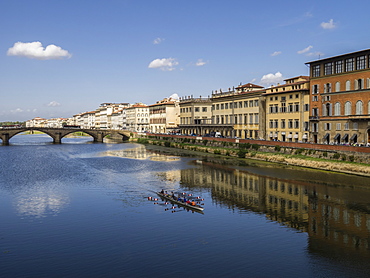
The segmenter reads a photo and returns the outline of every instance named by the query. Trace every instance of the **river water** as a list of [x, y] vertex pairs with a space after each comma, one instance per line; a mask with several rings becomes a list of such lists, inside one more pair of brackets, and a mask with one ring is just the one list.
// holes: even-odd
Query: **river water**
[[[178, 276], [203, 277], [370, 277], [370, 179], [366, 178], [247, 161], [244, 165], [220, 163], [211, 157], [182, 156], [159, 152], [138, 144], [126, 143], [91, 143], [89, 137], [63, 139], [61, 145], [53, 145], [50, 137], [43, 135], [18, 135], [11, 139], [10, 146], [0, 146], [0, 277], [174, 277]], [[162, 188], [169, 191], [187, 192], [204, 198], [204, 213], [192, 212], [147, 200]]]

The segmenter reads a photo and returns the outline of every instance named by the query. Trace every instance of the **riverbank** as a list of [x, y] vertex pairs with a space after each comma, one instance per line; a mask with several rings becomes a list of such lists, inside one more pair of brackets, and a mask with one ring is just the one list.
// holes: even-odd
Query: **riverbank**
[[[237, 159], [242, 162], [243, 160], [248, 159], [294, 166], [348, 174], [361, 176], [370, 177], [370, 165], [366, 163], [359, 163], [351, 161], [351, 157], [348, 158], [343, 156], [337, 158], [343, 160], [333, 160], [333, 157], [337, 157], [337, 155], [320, 154], [320, 157], [316, 157], [305, 155], [309, 153], [312, 154], [311, 150], [300, 149], [290, 153], [278, 153], [262, 151], [264, 149], [256, 145], [245, 146], [245, 144], [231, 145], [226, 147], [222, 146], [207, 146], [208, 141], [202, 144], [202, 145], [189, 142], [184, 143], [174, 142], [170, 142], [167, 140], [161, 140], [157, 138], [138, 138], [134, 140], [139, 143], [160, 146], [170, 148], [179, 149], [187, 151], [204, 153], [210, 155], [221, 157], [232, 157]], [[349, 159], [349, 161], [344, 161], [344, 158]]]

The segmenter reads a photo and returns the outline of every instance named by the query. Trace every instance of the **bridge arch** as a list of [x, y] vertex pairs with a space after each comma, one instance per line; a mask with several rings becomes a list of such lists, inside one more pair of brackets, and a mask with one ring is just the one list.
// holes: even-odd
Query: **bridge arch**
[[124, 141], [129, 139], [130, 135], [128, 131], [120, 130], [105, 130], [93, 129], [71, 128], [52, 128], [30, 127], [21, 127], [23, 128], [18, 128], [0, 129], [0, 138], [2, 141], [3, 145], [9, 145], [9, 140], [16, 135], [23, 132], [30, 131], [38, 131], [44, 133], [48, 135], [53, 139], [53, 143], [60, 144], [62, 139], [69, 134], [76, 132], [81, 132], [85, 133], [89, 135], [93, 138], [94, 142], [103, 142], [104, 137], [110, 134], [118, 134], [122, 136], [122, 140]]

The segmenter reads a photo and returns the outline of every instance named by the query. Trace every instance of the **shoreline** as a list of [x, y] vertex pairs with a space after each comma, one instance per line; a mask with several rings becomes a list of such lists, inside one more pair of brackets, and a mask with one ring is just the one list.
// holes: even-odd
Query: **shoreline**
[[[277, 153], [268, 153], [256, 151], [244, 153], [245, 157], [238, 157], [237, 150], [233, 149], [224, 150], [219, 148], [217, 149], [203, 146], [186, 144], [186, 146], [177, 144], [171, 144], [171, 146], [165, 145], [163, 141], [159, 140], [145, 140], [148, 142], [140, 142], [140, 140], [136, 140], [136, 142], [142, 144], [150, 146], [150, 149], [160, 150], [156, 147], [158, 147], [162, 150], [166, 150], [169, 152], [173, 152], [170, 150], [181, 150], [181, 153], [194, 155], [198, 154], [202, 156], [208, 156], [224, 158], [231, 158], [237, 160], [242, 165], [244, 160], [250, 160], [268, 163], [276, 163], [282, 165], [305, 168], [322, 171], [339, 173], [366, 177], [370, 177], [370, 165], [352, 162], [338, 161], [327, 159], [310, 159], [309, 157], [303, 158], [299, 155], [289, 154], [291, 155], [285, 155]], [[224, 162], [228, 160], [223, 160]]]

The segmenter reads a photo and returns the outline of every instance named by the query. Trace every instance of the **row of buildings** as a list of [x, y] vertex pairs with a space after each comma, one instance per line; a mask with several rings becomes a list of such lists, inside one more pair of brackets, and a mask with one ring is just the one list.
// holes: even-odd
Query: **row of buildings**
[[[226, 137], [233, 137], [294, 142], [305, 142], [331, 144], [370, 144], [370, 49], [359, 51], [305, 63], [310, 67], [310, 76], [298, 76], [286, 79], [283, 84], [279, 84], [266, 88], [252, 83], [242, 84], [224, 91], [214, 91], [210, 96], [197, 98], [192, 96], [182, 97], [178, 99], [168, 98], [151, 105], [120, 103], [103, 103], [96, 111], [81, 113], [63, 121], [68, 124], [88, 128], [127, 129], [135, 132], [176, 133], [202, 135], [219, 132]], [[26, 124], [32, 124], [33, 119]]]

